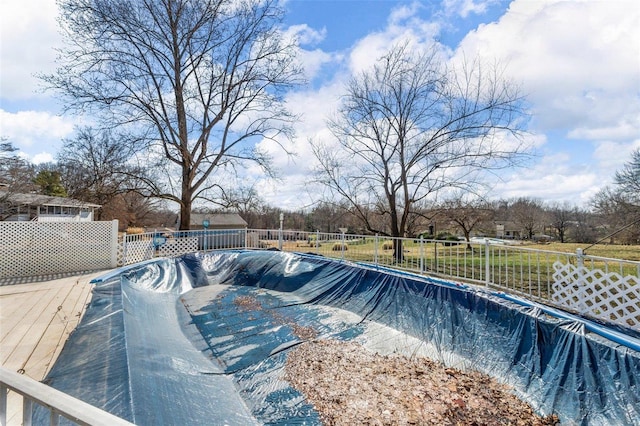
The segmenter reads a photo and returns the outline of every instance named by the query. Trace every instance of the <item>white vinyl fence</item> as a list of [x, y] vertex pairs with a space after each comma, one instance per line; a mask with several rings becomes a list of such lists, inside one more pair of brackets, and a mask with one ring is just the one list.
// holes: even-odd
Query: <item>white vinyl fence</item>
[[69, 273], [114, 268], [117, 264], [117, 250], [118, 244], [117, 221], [99, 222], [44, 222], [28, 221], [22, 222], [2, 221], [0, 225], [0, 279]]

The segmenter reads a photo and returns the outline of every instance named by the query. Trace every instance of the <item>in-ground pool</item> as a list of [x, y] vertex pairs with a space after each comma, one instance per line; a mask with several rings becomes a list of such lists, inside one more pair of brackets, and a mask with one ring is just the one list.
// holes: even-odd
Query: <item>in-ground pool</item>
[[[178, 424], [320, 424], [319, 416], [302, 395], [282, 379], [287, 352], [309, 337], [355, 340], [376, 351], [424, 355], [456, 368], [478, 370], [512, 386], [519, 397], [531, 404], [540, 415], [556, 413], [563, 424], [638, 424], [640, 417], [640, 341], [635, 331], [614, 329], [512, 297], [470, 286], [328, 259], [319, 256], [268, 251], [228, 251], [157, 259], [114, 271], [94, 281], [93, 298], [77, 330], [71, 336], [45, 383], [139, 425]], [[36, 419], [47, 415], [36, 411]]]

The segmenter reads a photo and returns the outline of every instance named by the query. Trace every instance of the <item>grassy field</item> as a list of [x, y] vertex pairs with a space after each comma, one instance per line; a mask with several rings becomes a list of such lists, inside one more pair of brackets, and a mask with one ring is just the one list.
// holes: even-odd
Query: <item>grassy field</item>
[[[586, 254], [589, 255], [609, 258], [636, 261], [640, 261], [640, 245], [626, 245], [604, 244], [598, 244], [586, 250]], [[523, 245], [523, 247], [537, 248], [537, 249], [571, 253], [575, 253], [578, 248], [586, 249], [590, 244], [580, 243], [551, 243], [549, 244], [537, 244]]]
[[[470, 250], [466, 243], [421, 242], [414, 240], [403, 240], [403, 259], [399, 262], [394, 258], [392, 244], [382, 238], [368, 237], [346, 242], [344, 249], [341, 240], [321, 241], [318, 246], [314, 241], [284, 241], [283, 250], [313, 253], [328, 257], [370, 263], [413, 272], [487, 286], [492, 289], [525, 295], [536, 300], [553, 304], [553, 296], [564, 287], [570, 291], [576, 285], [588, 285], [594, 294], [601, 292], [597, 303], [612, 303], [607, 310], [612, 316], [604, 319], [617, 321], [621, 312], [620, 304], [629, 299], [636, 299], [636, 292], [628, 290], [640, 277], [640, 246], [598, 244], [587, 249], [583, 265], [587, 272], [579, 272], [576, 250], [588, 248], [587, 244], [556, 243], [546, 244], [527, 244], [511, 246], [491, 245], [488, 252], [484, 244], [473, 244]], [[628, 325], [634, 327], [640, 324], [640, 314], [626, 320]], [[266, 241], [271, 247], [277, 247], [278, 241]], [[602, 278], [613, 273], [607, 281]], [[634, 312], [640, 312], [639, 304]]]
[[[630, 245], [598, 244], [585, 251], [587, 255], [607, 258], [634, 261], [640, 261], [640, 245]], [[377, 249], [373, 238], [360, 239], [353, 243], [348, 241], [346, 253], [347, 257], [355, 256], [356, 259], [372, 258], [377, 250], [378, 256], [392, 256], [392, 249], [383, 249], [385, 240], [379, 238]], [[590, 244], [580, 243], [558, 243], [540, 244], [533, 243], [513, 246], [515, 248], [522, 248], [539, 251], [546, 251], [573, 254], [580, 248], [585, 249]], [[283, 247], [284, 251], [303, 251], [316, 252], [315, 242], [297, 241], [285, 241]], [[332, 242], [322, 241], [317, 249], [318, 253], [332, 257], [339, 257], [341, 253], [339, 241]], [[405, 240], [404, 246], [405, 256], [418, 256], [420, 251], [420, 244], [412, 240]], [[424, 243], [423, 251], [427, 256], [435, 252], [434, 243]], [[440, 242], [437, 246], [443, 254], [447, 251]], [[465, 243], [455, 246], [464, 249]], [[277, 246], [275, 240], [272, 245]]]
[[[558, 265], [570, 264], [577, 267], [576, 250], [588, 246], [584, 244], [534, 244], [511, 246], [492, 246], [487, 254], [483, 244], [472, 245], [471, 251], [465, 243], [445, 245], [441, 242], [426, 242], [421, 246], [419, 242], [414, 240], [404, 240], [402, 262], [397, 262], [393, 255], [392, 244], [381, 238], [375, 244], [375, 239], [371, 237], [347, 242], [344, 251], [340, 241], [321, 241], [317, 247], [314, 241], [284, 241], [283, 250], [314, 253], [329, 257], [377, 264], [415, 272], [455, 277], [460, 280], [474, 282], [485, 282], [486, 278], [498, 288], [509, 289], [542, 298], [548, 298]], [[606, 245], [598, 245], [588, 249], [585, 254], [610, 259], [640, 261], [640, 246]], [[636, 264], [587, 258], [584, 265], [590, 270], [597, 269], [608, 272], [616, 272], [623, 276], [640, 276], [640, 266]], [[277, 242], [271, 241], [275, 247]]]

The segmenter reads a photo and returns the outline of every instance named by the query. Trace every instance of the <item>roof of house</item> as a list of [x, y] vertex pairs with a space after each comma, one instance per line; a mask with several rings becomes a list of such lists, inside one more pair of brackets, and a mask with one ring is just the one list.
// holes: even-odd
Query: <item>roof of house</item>
[[223, 226], [230, 226], [247, 227], [247, 223], [238, 213], [218, 213], [214, 214], [210, 213], [191, 213], [191, 225], [202, 226], [205, 219], [209, 221], [210, 227]]
[[9, 202], [21, 205], [44, 206], [80, 207], [81, 208], [99, 208], [101, 205], [85, 202], [70, 198], [51, 196], [41, 194], [25, 193], [7, 193], [0, 190], [0, 196], [6, 195]]

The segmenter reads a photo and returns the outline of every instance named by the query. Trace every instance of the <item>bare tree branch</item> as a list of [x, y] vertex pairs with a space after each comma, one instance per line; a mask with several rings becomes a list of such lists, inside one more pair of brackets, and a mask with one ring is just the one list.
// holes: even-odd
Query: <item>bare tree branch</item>
[[[329, 121], [329, 127], [337, 140], [338, 148], [315, 146], [314, 152], [320, 163], [319, 179], [338, 196], [348, 201], [369, 230], [379, 232], [371, 224], [370, 212], [376, 210], [386, 217], [390, 236], [406, 236], [408, 225], [415, 222], [416, 206], [443, 190], [454, 189], [473, 191], [481, 184], [479, 174], [515, 165], [526, 157], [526, 147], [522, 137], [525, 120], [524, 100], [512, 83], [503, 79], [498, 68], [487, 69], [479, 62], [465, 63], [461, 69], [449, 68], [435, 49], [428, 52], [416, 53], [405, 43], [394, 47], [371, 69], [351, 79], [337, 116]], [[401, 248], [396, 247], [397, 259], [402, 257]]]
[[205, 196], [220, 184], [213, 179], [218, 169], [230, 165], [237, 166], [249, 161], [257, 163], [267, 171], [271, 169], [269, 159], [253, 148], [261, 138], [279, 139], [292, 136], [292, 123], [298, 118], [285, 109], [282, 96], [285, 90], [300, 82], [300, 71], [295, 61], [295, 46], [291, 40], [285, 40], [277, 27], [283, 13], [277, 0], [247, 0], [240, 2], [229, 0], [60, 0], [61, 22], [68, 44], [61, 52], [61, 64], [56, 74], [43, 76], [43, 80], [66, 97], [68, 111], [97, 113], [111, 128], [124, 126], [145, 136], [150, 168], [176, 170], [179, 182], [177, 186], [144, 178], [149, 194], [178, 202], [181, 207], [181, 229], [189, 229], [191, 204], [200, 196]]

